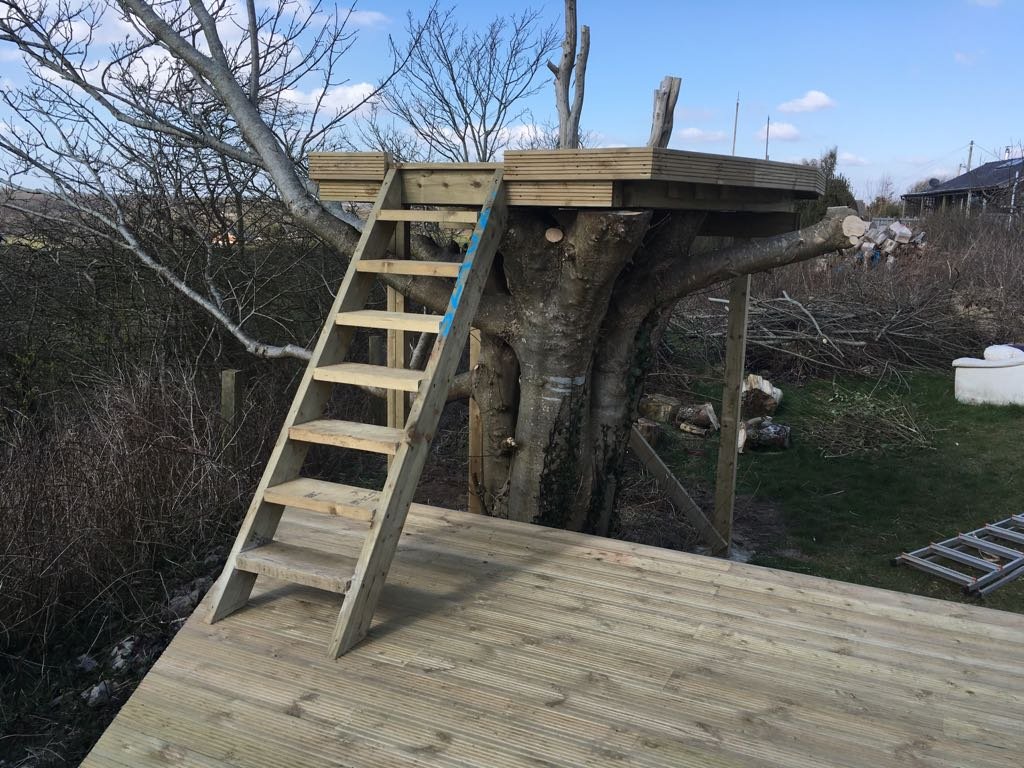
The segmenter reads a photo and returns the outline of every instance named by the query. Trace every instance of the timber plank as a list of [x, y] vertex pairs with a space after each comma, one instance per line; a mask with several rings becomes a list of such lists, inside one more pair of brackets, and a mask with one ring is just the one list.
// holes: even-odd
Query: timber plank
[[258, 547], [240, 552], [236, 558], [236, 567], [244, 571], [341, 594], [347, 591], [351, 583], [351, 573], [354, 566], [354, 557], [347, 562], [336, 554], [279, 541], [274, 541]]
[[372, 521], [379, 496], [378, 491], [308, 478], [302, 477], [268, 488], [263, 498], [269, 502], [366, 522]]
[[399, 429], [365, 423], [326, 419], [317, 419], [292, 426], [288, 431], [291, 439], [307, 443], [314, 443], [387, 454], [395, 454], [404, 438], [404, 432]]
[[356, 269], [363, 272], [395, 274], [417, 276], [456, 277], [461, 267], [461, 262], [420, 261], [408, 259], [377, 259], [373, 260], [361, 260]]
[[336, 314], [336, 321], [338, 325], [353, 327], [437, 333], [441, 324], [442, 316], [399, 312], [392, 312], [381, 310], [356, 310]]
[[424, 376], [423, 371], [347, 362], [318, 367], [314, 372], [314, 378], [319, 381], [366, 386], [381, 387], [393, 390], [412, 392], [417, 391]]

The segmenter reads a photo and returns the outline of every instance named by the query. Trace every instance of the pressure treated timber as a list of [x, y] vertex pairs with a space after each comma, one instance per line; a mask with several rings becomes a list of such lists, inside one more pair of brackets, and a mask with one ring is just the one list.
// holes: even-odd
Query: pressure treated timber
[[462, 262], [419, 261], [408, 259], [378, 259], [361, 261], [357, 267], [360, 272], [368, 272], [418, 276], [457, 277]]
[[381, 310], [358, 310], [340, 313], [336, 317], [337, 324], [354, 327], [437, 333], [441, 324], [442, 316], [385, 311]]
[[[503, 166], [507, 204], [511, 206], [663, 208], [773, 214], [791, 213], [794, 200], [816, 198], [823, 190], [823, 179], [817, 167], [747, 158], [648, 147], [640, 148], [602, 148], [575, 150], [534, 150], [505, 152], [504, 163], [419, 163], [402, 165], [401, 194], [405, 205], [429, 204], [468, 205], [478, 200], [493, 171]], [[374, 173], [383, 178], [385, 168], [395, 165], [382, 153], [324, 153], [310, 156], [310, 177], [318, 182], [320, 199], [358, 202], [375, 200], [376, 190], [371, 183]], [[778, 233], [784, 224], [778, 218], [752, 223], [758, 216], [749, 215], [742, 226], [753, 236]]]
[[387, 454], [395, 454], [404, 437], [404, 432], [400, 429], [364, 423], [325, 419], [317, 419], [292, 426], [289, 430], [289, 438], [303, 442], [321, 444]]
[[277, 540], [252, 549], [240, 552], [236, 560], [236, 567], [241, 570], [331, 592], [344, 594], [350, 587], [354, 558], [338, 558], [332, 553], [305, 546], [298, 546]]
[[475, 224], [479, 215], [478, 211], [442, 209], [436, 210], [406, 210], [385, 210], [380, 212], [378, 219], [382, 221], [425, 222], [460, 224]]
[[264, 495], [264, 500], [270, 503], [296, 507], [306, 510], [367, 522], [373, 520], [379, 497], [379, 491], [309, 478], [301, 477], [267, 489]]
[[[414, 505], [368, 639], [337, 661], [324, 655], [342, 597], [260, 578], [251, 604], [212, 626], [202, 620], [210, 602], [202, 604], [153, 667], [84, 762], [86, 768], [345, 766], [378, 768], [512, 766], [783, 768], [1019, 768], [1024, 700], [1024, 616], [518, 523]], [[278, 532], [282, 541], [351, 557], [358, 552], [366, 525], [288, 508]]]
[[366, 386], [373, 386], [399, 391], [416, 392], [424, 376], [424, 371], [348, 362], [318, 367], [314, 372], [314, 378], [319, 381]]

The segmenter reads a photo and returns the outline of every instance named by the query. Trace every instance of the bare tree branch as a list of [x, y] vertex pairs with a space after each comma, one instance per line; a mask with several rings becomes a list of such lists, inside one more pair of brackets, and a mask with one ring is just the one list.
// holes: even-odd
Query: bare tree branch
[[[565, 34], [562, 44], [562, 54], [558, 66], [548, 60], [547, 66], [555, 76], [554, 84], [559, 122], [558, 148], [579, 148], [579, 127], [585, 88], [585, 78], [590, 46], [590, 28], [585, 24], [580, 31], [579, 52], [577, 56], [577, 9], [576, 0], [565, 0], [564, 14]], [[574, 89], [572, 84], [574, 67], [575, 71]], [[573, 90], [573, 99], [570, 101], [570, 90]]]

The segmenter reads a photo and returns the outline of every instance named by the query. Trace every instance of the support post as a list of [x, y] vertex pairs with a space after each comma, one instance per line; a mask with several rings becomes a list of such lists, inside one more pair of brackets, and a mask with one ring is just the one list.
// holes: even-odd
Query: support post
[[[387, 355], [388, 340], [385, 335], [375, 334], [368, 337], [368, 360], [371, 365], [387, 366], [388, 353]], [[389, 390], [386, 402], [373, 396], [370, 407], [373, 423], [378, 424], [388, 424], [388, 408], [391, 394]]]
[[725, 375], [722, 404], [720, 443], [716, 477], [715, 504], [713, 519], [714, 527], [723, 541], [711, 549], [713, 555], [727, 557], [730, 553], [735, 495], [742, 384], [744, 372], [748, 306], [750, 287], [750, 275], [744, 275], [733, 279], [730, 289], [728, 330]]
[[[480, 408], [472, 394], [469, 399], [468, 432], [468, 512], [483, 514], [483, 506], [479, 493], [484, 486], [483, 435]], [[471, 328], [469, 336], [469, 371], [474, 372], [479, 362], [481, 343], [479, 329]]]
[[[405, 368], [407, 353], [405, 332], [400, 330], [387, 330], [387, 366], [395, 368]], [[387, 426], [395, 428], [404, 428], [406, 417], [406, 400], [405, 393], [400, 391], [389, 391], [387, 397]], [[398, 222], [395, 227], [393, 250], [396, 258], [407, 259], [409, 254], [409, 230], [407, 222]], [[391, 312], [405, 312], [405, 297], [394, 289], [387, 287], [387, 309]]]
[[221, 447], [222, 453], [227, 461], [233, 464], [239, 460], [238, 445], [236, 433], [241, 422], [244, 397], [245, 375], [243, 371], [236, 369], [228, 369], [221, 372]]

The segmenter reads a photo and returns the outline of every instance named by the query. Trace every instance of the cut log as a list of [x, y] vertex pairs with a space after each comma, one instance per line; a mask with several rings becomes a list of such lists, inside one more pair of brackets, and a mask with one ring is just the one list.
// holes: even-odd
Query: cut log
[[641, 417], [636, 422], [634, 426], [637, 431], [652, 448], [658, 443], [661, 433], [661, 427], [659, 423], [650, 419]]
[[898, 243], [902, 244], [909, 243], [913, 235], [913, 233], [911, 229], [900, 222], [895, 222], [890, 225], [888, 229], [893, 239]]
[[864, 236], [869, 227], [868, 223], [856, 215], [849, 215], [844, 218], [842, 224], [842, 230], [844, 235], [858, 239]]
[[700, 437], [706, 437], [712, 433], [711, 428], [704, 428], [685, 422], [681, 422], [678, 427], [682, 432]]
[[770, 381], [756, 374], [748, 374], [743, 383], [743, 388], [741, 412], [744, 418], [749, 418], [774, 414], [780, 405], [783, 395], [782, 390], [772, 385]]
[[710, 402], [695, 406], [682, 406], [675, 417], [681, 429], [686, 431], [684, 425], [689, 425], [706, 430], [717, 431], [721, 427], [713, 406]]
[[776, 423], [769, 417], [750, 419], [745, 425], [745, 432], [746, 436], [745, 447], [754, 450], [785, 450], [791, 446], [791, 430], [789, 426]]
[[877, 245], [883, 243], [888, 237], [887, 230], [883, 227], [873, 227], [864, 235], [865, 239]]
[[637, 410], [641, 416], [661, 423], [674, 423], [675, 417], [681, 405], [681, 401], [669, 396], [654, 393], [642, 397]]

